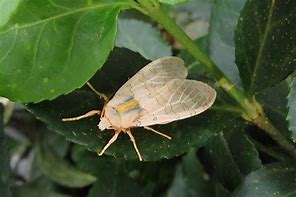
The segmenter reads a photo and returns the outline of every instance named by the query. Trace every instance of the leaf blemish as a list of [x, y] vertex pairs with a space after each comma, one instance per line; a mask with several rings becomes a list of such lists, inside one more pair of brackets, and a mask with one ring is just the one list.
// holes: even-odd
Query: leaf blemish
[[[43, 79], [43, 83], [48, 83], [49, 79], [46, 77], [44, 78]], [[52, 88], [51, 92], [53, 90], [54, 91]]]

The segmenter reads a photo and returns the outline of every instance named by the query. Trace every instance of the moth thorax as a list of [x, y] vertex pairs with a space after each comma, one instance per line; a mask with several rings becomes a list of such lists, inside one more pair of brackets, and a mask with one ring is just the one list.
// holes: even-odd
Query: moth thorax
[[104, 109], [105, 111], [104, 116], [102, 117], [100, 122], [99, 125], [100, 130], [109, 129], [116, 127], [121, 127], [121, 120], [119, 115], [113, 107], [109, 106], [107, 104]]

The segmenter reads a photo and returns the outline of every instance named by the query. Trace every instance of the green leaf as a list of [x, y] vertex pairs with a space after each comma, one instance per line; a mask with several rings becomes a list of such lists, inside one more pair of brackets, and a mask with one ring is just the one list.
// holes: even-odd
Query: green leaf
[[37, 159], [38, 165], [43, 174], [50, 179], [55, 182], [61, 185], [68, 187], [83, 187], [91, 184], [95, 182], [96, 181], [96, 177], [81, 171], [73, 166], [69, 165], [66, 161], [61, 158], [57, 156], [49, 149], [40, 145], [37, 149]]
[[147, 59], [153, 60], [165, 56], [171, 56], [171, 50], [170, 46], [166, 43], [161, 34], [161, 33], [150, 24], [139, 20], [131, 19], [120, 19], [118, 25], [118, 32], [115, 45], [119, 47], [124, 47], [136, 52], [140, 53], [141, 55]]
[[248, 0], [241, 13], [236, 31], [235, 39], [236, 45], [236, 62], [238, 66], [243, 85], [248, 94], [251, 95], [266, 88], [274, 85], [286, 78], [294, 69], [296, 64], [296, 36], [295, 32], [296, 24], [296, 15], [294, 14], [296, 10], [296, 2], [292, 0], [264, 0], [260, 1], [254, 0]]
[[184, 178], [182, 172], [181, 166], [177, 166], [176, 173], [175, 171], [175, 176], [173, 180], [172, 184], [168, 190], [166, 196], [171, 197], [187, 197], [187, 189], [186, 187]]
[[[184, 49], [185, 50], [181, 50], [180, 54], [178, 56], [183, 59], [185, 63], [187, 66], [189, 74], [189, 78], [191, 76], [195, 78], [197, 78], [197, 76], [204, 75], [207, 73], [204, 67], [193, 57], [191, 53]], [[208, 54], [208, 36], [204, 36], [194, 41], [202, 50]]]
[[[215, 81], [212, 77], [207, 71], [204, 66], [197, 61], [196, 60], [187, 50], [182, 50], [179, 54], [178, 56], [183, 59], [188, 69], [188, 78], [207, 81], [210, 85], [215, 86]], [[240, 113], [240, 110], [238, 106], [237, 108], [237, 102], [232, 99], [229, 95], [225, 93], [225, 91], [218, 87], [216, 87], [217, 95], [218, 95], [216, 99], [215, 103], [212, 107], [212, 109], [215, 109], [223, 111], [231, 111], [236, 113]], [[200, 37], [199, 39], [195, 40], [195, 42], [204, 52], [208, 54], [209, 52], [208, 41], [208, 36], [203, 36], [205, 37]]]
[[[68, 195], [62, 194], [60, 188], [61, 190], [61, 187], [57, 185], [46, 177], [41, 175], [37, 176], [39, 177], [31, 177], [30, 175], [30, 179], [24, 183], [20, 185], [15, 185], [12, 187], [13, 197], [37, 197], [41, 196], [60, 197], [68, 197]], [[34, 173], [37, 169], [38, 170], [33, 163], [31, 171], [32, 172]]]
[[65, 140], [64, 137], [45, 128], [41, 128], [43, 129], [39, 129], [35, 132], [39, 132], [40, 133], [40, 137], [37, 139], [42, 142], [42, 144], [51, 150], [53, 153], [54, 154], [61, 158], [66, 156], [67, 152], [69, 151], [70, 143], [70, 142]]
[[139, 195], [139, 190], [140, 190], [135, 183], [127, 179], [122, 178], [124, 175], [120, 168], [121, 167], [117, 167], [113, 169], [113, 173], [111, 173], [102, 179], [98, 180], [90, 190], [88, 194], [88, 197], [106, 196], [119, 197], [125, 196], [134, 197], [138, 197]]
[[[230, 113], [209, 110], [203, 114], [162, 126], [156, 126], [153, 128], [164, 132], [171, 136], [173, 140], [169, 140], [141, 128], [135, 128], [133, 133], [140, 151], [145, 160], [158, 160], [164, 158], [171, 158], [182, 154], [187, 151], [192, 147], [200, 147], [229, 124], [233, 124], [237, 115]], [[99, 117], [95, 117], [73, 122], [62, 122], [61, 119], [65, 117], [72, 117], [83, 114], [94, 109], [101, 109], [104, 105], [89, 88], [85, 87], [70, 94], [58, 98], [52, 101], [47, 101], [34, 105], [29, 105], [29, 110], [45, 123], [53, 130], [63, 135], [69, 140], [86, 146], [93, 151], [100, 151], [109, 140], [113, 134], [112, 130], [100, 132], [97, 127], [99, 121]], [[91, 83], [100, 92], [113, 94], [130, 77], [140, 68], [147, 64], [147, 61], [137, 54], [125, 49], [115, 49], [112, 53], [109, 59], [101, 70], [92, 78]], [[138, 158], [127, 135], [122, 133], [117, 140], [105, 153], [111, 155], [117, 158], [134, 159]]]
[[49, 0], [27, 0], [20, 3], [16, 11], [11, 15], [7, 24], [0, 29], [0, 94], [14, 101], [23, 103], [32, 102], [38, 102], [47, 99], [52, 99], [62, 94], [71, 92], [75, 88], [80, 87], [100, 68], [106, 60], [109, 53], [113, 47], [115, 39], [117, 26], [117, 16], [120, 10], [128, 6], [129, 0], [110, 1], [100, 0], [87, 1], [81, 0], [73, 1], [63, 0], [56, 2]]
[[239, 16], [240, 11], [242, 8], [246, 0], [218, 0], [213, 3], [212, 10], [212, 14], [210, 22], [209, 35], [209, 46], [210, 56], [214, 61], [220, 68], [231, 80], [237, 84], [240, 84], [241, 82], [239, 75], [238, 70], [234, 62], [235, 60], [235, 55], [234, 46], [235, 44], [233, 39], [234, 37], [234, 29], [237, 23]]
[[[225, 135], [227, 135], [226, 139], [227, 139], [228, 146], [232, 154], [232, 156], [240, 171], [243, 175], [246, 175], [255, 170], [259, 169], [261, 166], [261, 160], [260, 160], [258, 151], [256, 149], [253, 144], [244, 133], [244, 128], [243, 128], [237, 127], [239, 128], [235, 128], [230, 132], [225, 132]], [[244, 127], [244, 123], [243, 126]]]
[[168, 160], [153, 162], [126, 161], [122, 160], [115, 160], [111, 158], [102, 158], [78, 145], [73, 148], [72, 157], [77, 166], [83, 170], [93, 174], [97, 177], [97, 181], [93, 187], [92, 187], [90, 195], [95, 196], [117, 196], [127, 194], [134, 196], [152, 196], [152, 193], [156, 193], [163, 190], [171, 179], [174, 173], [174, 167], [176, 162], [172, 160]]
[[189, 151], [183, 158], [182, 162], [182, 166], [183, 174], [186, 185], [186, 190], [187, 196], [212, 196], [213, 194], [213, 188], [212, 190], [213, 185], [208, 174], [205, 171], [202, 165], [198, 159], [195, 151]]
[[102, 166], [96, 166], [103, 171], [107, 169], [111, 169], [113, 170], [108, 170], [108, 173], [102, 173], [96, 182], [90, 190], [88, 194], [88, 197], [106, 196], [112, 196], [117, 197], [124, 196], [125, 194], [129, 194], [127, 195], [133, 197], [139, 196], [140, 190], [139, 186], [133, 181], [129, 178], [127, 177], [123, 167], [120, 162], [112, 163], [116, 165], [106, 165], [111, 163], [109, 162], [101, 162]]
[[205, 149], [208, 156], [213, 165], [215, 175], [217, 178], [222, 184], [224, 186], [228, 189], [233, 190], [240, 182], [242, 178], [242, 174], [240, 170], [234, 160], [233, 156], [225, 139], [222, 133], [219, 134], [221, 135], [219, 135], [214, 138], [207, 144], [206, 143]]
[[245, 178], [243, 182], [235, 191], [232, 196], [235, 197], [268, 197], [273, 196], [277, 197], [284, 196], [295, 196], [296, 190], [296, 183], [295, 179], [296, 175], [296, 171], [295, 164], [275, 163], [277, 164], [273, 164], [267, 165], [256, 171], [251, 173]]
[[244, 133], [244, 130], [246, 126], [244, 122], [238, 119], [237, 119], [236, 123], [228, 128], [222, 133], [209, 142], [205, 147], [206, 152], [209, 158], [212, 163], [214, 170], [214, 174], [221, 183], [226, 189], [233, 190], [241, 181], [243, 176], [248, 174], [253, 171], [261, 167], [261, 161], [258, 153], [254, 146], [248, 138]]
[[260, 92], [256, 97], [263, 105], [264, 112], [266, 113], [268, 117], [272, 122], [282, 133], [283, 134], [290, 138], [291, 137], [291, 133], [288, 128], [287, 120], [286, 120], [288, 113], [288, 109], [287, 107], [288, 103], [288, 99], [287, 99], [289, 92], [289, 88], [288, 84], [286, 80], [282, 82], [273, 87], [269, 88], [266, 89]]
[[226, 189], [219, 183], [215, 185], [215, 197], [228, 197], [231, 195], [229, 194], [230, 192]]
[[182, 163], [179, 165], [177, 167], [174, 179], [167, 193], [167, 196], [172, 197], [186, 197], [191, 196], [189, 197], [202, 196], [213, 196], [214, 193], [213, 188], [214, 184], [212, 184], [209, 176], [205, 171], [202, 165], [198, 159], [196, 155], [196, 151], [192, 149], [187, 154], [182, 157]]
[[160, 2], [165, 4], [174, 5], [182, 3], [185, 3], [189, 1], [187, 0], [157, 0]]
[[6, 137], [4, 133], [3, 117], [4, 109], [3, 105], [0, 102], [0, 156], [1, 154], [0, 161], [0, 192], [1, 196], [6, 197], [7, 197], [11, 196], [10, 187], [10, 170], [9, 161], [10, 159]]
[[46, 191], [45, 191], [41, 188], [36, 189], [36, 188], [25, 187], [21, 186], [23, 187], [18, 187], [14, 188], [14, 189], [13, 193], [14, 197], [38, 197], [42, 196], [51, 197], [70, 197], [69, 195], [61, 194], [56, 192]]
[[10, 17], [14, 12], [17, 8], [17, 7], [20, 2], [20, 0], [0, 0], [0, 28], [8, 22]]
[[288, 97], [288, 103], [289, 111], [287, 117], [287, 119], [289, 123], [289, 129], [292, 133], [292, 136], [293, 142], [296, 142], [296, 79], [294, 78], [290, 86], [290, 91]]

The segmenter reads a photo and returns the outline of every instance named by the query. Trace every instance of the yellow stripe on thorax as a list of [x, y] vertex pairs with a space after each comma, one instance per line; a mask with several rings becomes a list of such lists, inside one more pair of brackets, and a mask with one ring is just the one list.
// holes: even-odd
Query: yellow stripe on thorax
[[123, 113], [133, 109], [139, 108], [139, 103], [134, 99], [132, 99], [124, 103], [119, 105], [116, 109], [117, 112], [119, 113]]

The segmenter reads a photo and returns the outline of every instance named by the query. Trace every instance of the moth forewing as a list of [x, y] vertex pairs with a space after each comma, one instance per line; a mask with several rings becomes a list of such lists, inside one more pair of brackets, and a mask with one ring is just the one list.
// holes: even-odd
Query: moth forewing
[[[175, 57], [163, 57], [150, 63], [141, 69], [132, 77], [116, 92], [111, 100], [106, 103], [102, 111], [104, 111], [100, 119], [99, 125], [100, 130], [111, 129], [115, 131], [114, 135], [99, 153], [99, 156], [103, 154], [111, 144], [115, 142], [120, 132], [127, 133], [131, 140], [135, 150], [140, 160], [143, 160], [131, 131], [132, 127], [143, 127], [148, 130], [167, 138], [172, 139], [167, 135], [148, 127], [157, 124], [164, 124], [196, 115], [206, 110], [214, 103], [216, 96], [216, 91], [208, 85], [200, 81], [185, 79], [187, 75], [187, 70], [182, 59]], [[70, 120], [76, 120], [87, 117], [91, 114], [99, 114], [94, 112], [74, 118], [64, 119], [65, 121]], [[98, 92], [94, 90], [97, 95]], [[102, 98], [101, 92], [99, 94]]]
[[[181, 78], [185, 79], [188, 73], [183, 60], [179, 58], [175, 57], [164, 57], [153, 61], [145, 66], [141, 69], [122, 86], [115, 94], [113, 98], [110, 102], [116, 104], [118, 104], [124, 97], [128, 98], [133, 97], [136, 99], [143, 98], [148, 96], [151, 97], [155, 97], [155, 91], [163, 87], [167, 83], [171, 80], [177, 78]], [[136, 91], [138, 92], [137, 97], [132, 93]]]

